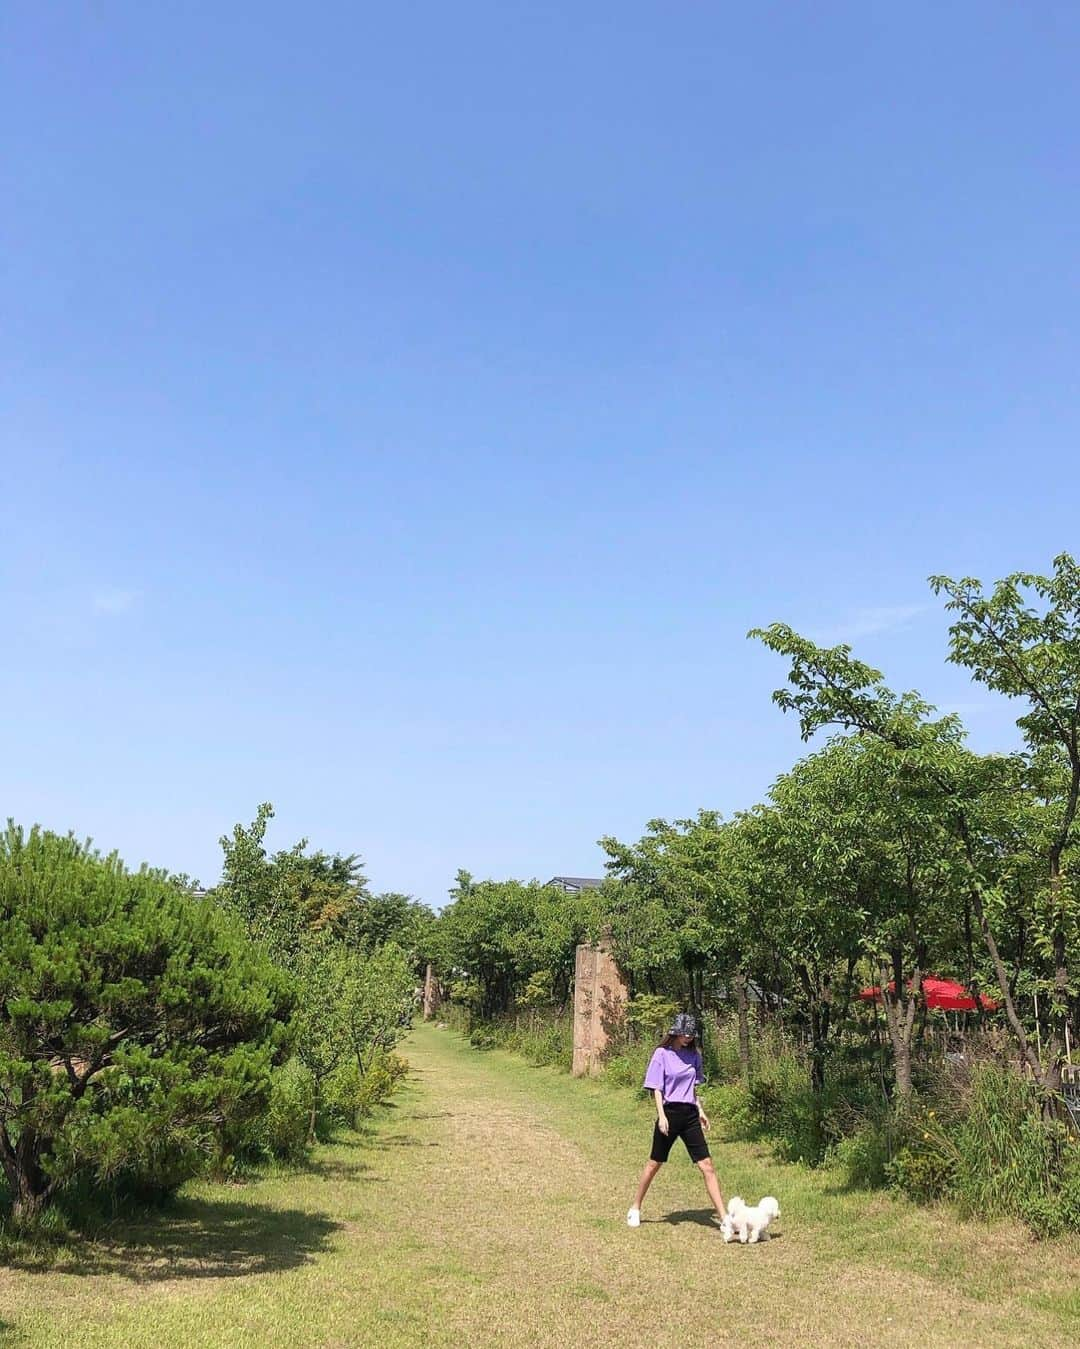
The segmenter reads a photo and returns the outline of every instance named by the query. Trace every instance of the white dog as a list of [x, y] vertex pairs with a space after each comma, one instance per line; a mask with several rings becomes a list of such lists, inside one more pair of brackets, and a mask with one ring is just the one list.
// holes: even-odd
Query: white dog
[[732, 1242], [737, 1235], [740, 1243], [755, 1243], [768, 1237], [768, 1226], [773, 1219], [780, 1216], [780, 1208], [777, 1200], [771, 1196], [766, 1196], [755, 1206], [749, 1206], [738, 1196], [732, 1196], [727, 1205], [727, 1215], [721, 1226], [725, 1242]]

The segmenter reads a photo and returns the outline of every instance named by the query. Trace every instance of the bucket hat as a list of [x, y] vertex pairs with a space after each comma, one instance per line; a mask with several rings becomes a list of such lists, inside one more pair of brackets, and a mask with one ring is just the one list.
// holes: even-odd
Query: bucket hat
[[688, 1036], [694, 1038], [699, 1037], [699, 1029], [697, 1019], [689, 1013], [677, 1013], [672, 1020], [668, 1035]]

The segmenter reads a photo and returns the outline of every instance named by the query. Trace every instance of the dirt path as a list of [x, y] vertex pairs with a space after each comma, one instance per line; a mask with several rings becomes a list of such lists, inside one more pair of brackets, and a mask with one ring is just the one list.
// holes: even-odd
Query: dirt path
[[907, 1345], [945, 1336], [953, 1346], [1052, 1345], [1068, 1340], [1080, 1321], [1080, 1248], [1075, 1243], [1035, 1246], [1021, 1230], [965, 1227], [878, 1196], [831, 1193], [828, 1178], [774, 1164], [748, 1147], [713, 1145], [725, 1191], [778, 1193], [784, 1212], [779, 1238], [756, 1248], [725, 1246], [711, 1222], [699, 1176], [683, 1155], [673, 1159], [654, 1185], [640, 1230], [625, 1228], [625, 1210], [649, 1142], [649, 1110], [626, 1093], [531, 1067], [502, 1053], [478, 1054], [452, 1033], [421, 1026], [407, 1048], [415, 1072], [408, 1086], [371, 1135], [321, 1149], [311, 1170], [268, 1177], [244, 1188], [200, 1187], [170, 1216], [124, 1232], [92, 1260], [66, 1270], [0, 1272], [0, 1342], [13, 1345], [252, 1346], [642, 1346]]

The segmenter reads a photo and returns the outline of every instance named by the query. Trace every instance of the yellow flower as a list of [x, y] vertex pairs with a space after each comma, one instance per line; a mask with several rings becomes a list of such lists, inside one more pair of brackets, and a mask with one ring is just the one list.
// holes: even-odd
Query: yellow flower
[[928, 1140], [930, 1136], [928, 1132], [924, 1132], [923, 1134], [923, 1138], [924, 1140]]

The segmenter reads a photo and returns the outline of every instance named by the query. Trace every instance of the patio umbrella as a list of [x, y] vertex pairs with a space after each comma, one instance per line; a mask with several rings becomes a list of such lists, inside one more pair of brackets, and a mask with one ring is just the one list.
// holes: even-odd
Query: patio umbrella
[[[933, 976], [927, 976], [922, 981], [922, 992], [928, 1007], [933, 1010], [960, 1011], [970, 1011], [976, 1008], [976, 1000], [962, 984]], [[866, 1001], [878, 1001], [881, 997], [880, 985], [860, 989], [859, 997]], [[984, 1011], [997, 1010], [998, 1002], [982, 993], [979, 1000]], [[895, 992], [895, 982], [891, 981], [888, 986], [890, 993]]]

